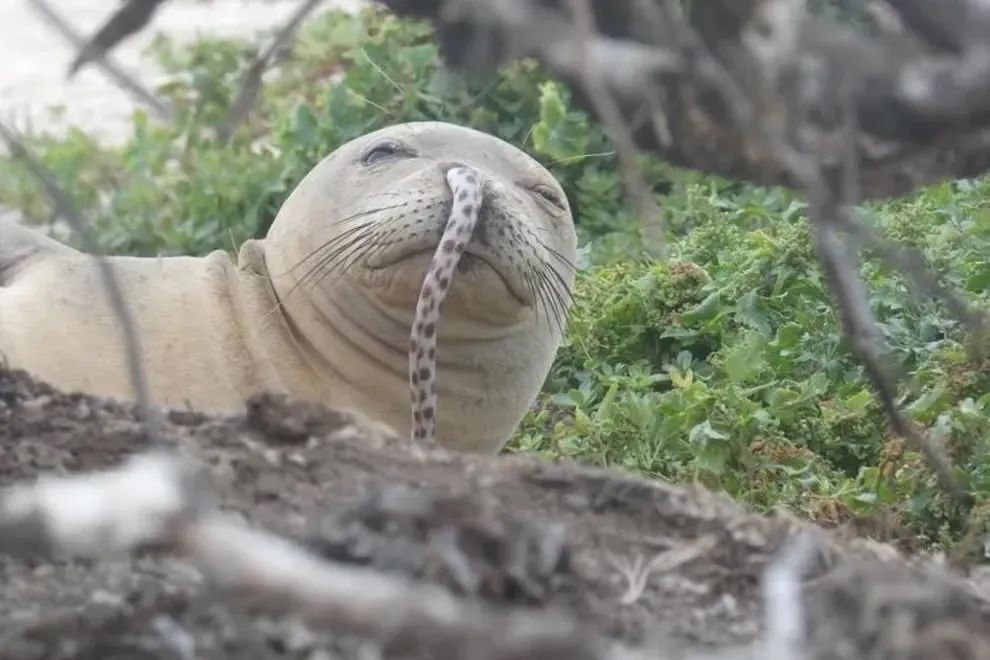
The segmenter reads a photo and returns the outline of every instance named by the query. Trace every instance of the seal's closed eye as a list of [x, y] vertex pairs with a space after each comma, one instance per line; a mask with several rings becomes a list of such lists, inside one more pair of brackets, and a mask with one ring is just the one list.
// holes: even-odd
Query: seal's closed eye
[[391, 158], [402, 157], [412, 157], [416, 155], [412, 150], [396, 140], [390, 139], [386, 139], [375, 143], [362, 154], [361, 161], [364, 165], [368, 166], [373, 165]]
[[564, 202], [556, 191], [551, 187], [545, 184], [539, 183], [529, 187], [530, 190], [535, 193], [554, 206], [562, 211], [566, 211], [566, 207]]

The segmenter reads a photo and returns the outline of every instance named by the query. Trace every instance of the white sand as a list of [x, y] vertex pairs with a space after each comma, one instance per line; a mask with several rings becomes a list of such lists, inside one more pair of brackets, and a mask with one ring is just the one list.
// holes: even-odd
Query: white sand
[[[66, 71], [75, 54], [72, 48], [26, 0], [0, 0], [0, 74], [0, 114], [23, 130], [28, 127], [59, 133], [73, 124], [107, 142], [120, 142], [130, 134], [130, 115], [137, 103], [96, 66], [87, 65], [70, 81], [66, 81]], [[194, 38], [199, 33], [220, 36], [251, 36], [282, 24], [301, 0], [168, 0], [156, 13], [147, 27], [115, 48], [111, 57], [122, 68], [136, 77], [145, 87], [152, 89], [160, 72], [141, 54], [159, 31], [179, 40]], [[81, 33], [89, 37], [119, 5], [121, 0], [49, 0], [51, 6]], [[320, 9], [334, 6], [353, 11], [365, 4], [364, 0], [325, 0]], [[52, 115], [51, 106], [62, 108], [62, 115]]]
[[[66, 78], [67, 68], [76, 54], [71, 46], [27, 0], [0, 0], [0, 116], [21, 130], [32, 130], [61, 134], [69, 126], [77, 126], [107, 144], [121, 143], [130, 136], [131, 114], [139, 103], [119, 87], [98, 67], [88, 64], [69, 82]], [[301, 0], [168, 0], [157, 11], [148, 26], [116, 47], [110, 58], [152, 92], [161, 72], [142, 54], [157, 33], [163, 33], [177, 40], [189, 40], [200, 34], [249, 37], [283, 24]], [[122, 0], [49, 0], [50, 5], [81, 34], [88, 37], [116, 10]], [[366, 0], [325, 0], [318, 10], [333, 7], [354, 11], [367, 4]], [[64, 239], [68, 232], [60, 220], [54, 226], [37, 228]], [[24, 221], [19, 212], [3, 205], [0, 199], [0, 217]], [[6, 145], [0, 144], [0, 152], [6, 153]]]

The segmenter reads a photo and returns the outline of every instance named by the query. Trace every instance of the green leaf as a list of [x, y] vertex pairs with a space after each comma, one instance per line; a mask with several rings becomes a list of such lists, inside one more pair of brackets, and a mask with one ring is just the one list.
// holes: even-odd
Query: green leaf
[[844, 405], [848, 410], [856, 412], [864, 412], [873, 400], [873, 396], [871, 391], [867, 389], [863, 389], [843, 401]]
[[981, 293], [990, 289], [990, 266], [983, 265], [977, 272], [967, 278], [965, 288], [969, 291], [975, 293]]
[[540, 121], [532, 127], [532, 137], [535, 151], [539, 154], [545, 155], [555, 160], [565, 160], [577, 158], [587, 153], [589, 137], [587, 119], [583, 114], [568, 112], [561, 95], [561, 88], [557, 83], [546, 82], [540, 85]]
[[720, 292], [716, 291], [707, 296], [701, 303], [681, 314], [681, 320], [686, 323], [691, 324], [696, 322], [709, 320], [715, 317], [720, 309], [721, 305], [721, 301]]
[[717, 474], [722, 473], [731, 455], [731, 447], [724, 441], [728, 439], [728, 436], [715, 430], [708, 419], [692, 427], [689, 433], [689, 441], [699, 447], [694, 460], [698, 466]]
[[318, 129], [318, 122], [315, 114], [310, 105], [305, 102], [297, 106], [293, 121], [293, 138], [303, 144], [312, 144], [317, 141]]
[[801, 324], [795, 323], [788, 323], [781, 326], [778, 330], [775, 345], [779, 349], [790, 349], [798, 347], [805, 330]]
[[917, 399], [908, 406], [908, 410], [917, 421], [924, 423], [930, 423], [942, 409], [941, 403], [946, 395], [946, 387], [938, 385], [926, 391]]
[[706, 444], [710, 440], [726, 440], [728, 436], [715, 430], [712, 426], [710, 420], [706, 420], [692, 427], [689, 433], [689, 441], [693, 443], [702, 444]]
[[765, 340], [759, 335], [753, 333], [742, 341], [736, 344], [734, 348], [730, 349], [724, 361], [724, 368], [731, 381], [737, 384], [743, 383], [760, 372], [765, 363], [764, 356]]
[[736, 318], [742, 323], [758, 331], [767, 336], [771, 335], [771, 330], [767, 314], [759, 297], [755, 289], [742, 296], [735, 307]]
[[614, 410], [615, 402], [619, 389], [619, 382], [613, 382], [606, 393], [595, 414], [595, 420], [600, 422], [613, 414]]

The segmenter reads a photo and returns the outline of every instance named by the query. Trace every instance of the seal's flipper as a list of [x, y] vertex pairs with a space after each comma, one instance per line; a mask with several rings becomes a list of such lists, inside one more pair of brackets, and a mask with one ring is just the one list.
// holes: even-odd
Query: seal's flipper
[[23, 226], [10, 218], [0, 216], [0, 287], [10, 285], [18, 273], [32, 262], [48, 256], [65, 256], [79, 254], [76, 250], [31, 228]]

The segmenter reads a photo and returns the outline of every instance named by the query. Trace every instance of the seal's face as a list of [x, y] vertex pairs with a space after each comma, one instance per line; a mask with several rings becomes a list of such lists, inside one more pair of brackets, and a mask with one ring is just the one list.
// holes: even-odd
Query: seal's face
[[502, 140], [474, 130], [439, 122], [421, 122], [388, 127], [346, 143], [315, 166], [288, 197], [262, 243], [267, 273], [291, 334], [317, 372], [335, 374], [328, 390], [385, 421], [405, 436], [410, 430], [409, 353], [418, 297], [454, 204], [447, 172], [463, 166], [477, 178], [481, 192], [478, 213], [471, 209], [473, 232], [461, 254], [438, 316], [437, 351], [438, 438], [464, 449], [492, 451], [503, 445], [539, 392], [561, 341], [575, 275], [576, 238], [569, 204], [557, 180], [533, 158]]
[[425, 122], [388, 127], [347, 143], [318, 165], [299, 186], [305, 194], [309, 221], [298, 236], [309, 247], [298, 264], [291, 264], [301, 287], [314, 287], [330, 278], [345, 278], [397, 314], [412, 314], [423, 278], [451, 211], [451, 193], [444, 174], [453, 166], [465, 165], [482, 175], [484, 195], [478, 225], [463, 257], [444, 309], [445, 322], [456, 326], [458, 317], [493, 324], [511, 324], [533, 315], [562, 325], [572, 286], [576, 243], [570, 208], [564, 192], [551, 174], [530, 156], [499, 139], [477, 131], [445, 123]]

